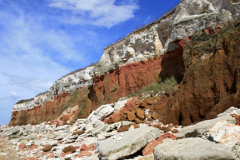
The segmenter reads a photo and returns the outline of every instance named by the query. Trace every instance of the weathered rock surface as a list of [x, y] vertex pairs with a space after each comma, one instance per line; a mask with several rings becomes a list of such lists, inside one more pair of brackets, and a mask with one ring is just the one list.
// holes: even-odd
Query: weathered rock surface
[[231, 147], [225, 146], [218, 144], [199, 138], [186, 138], [188, 139], [184, 139], [173, 141], [168, 141], [167, 143], [163, 143], [154, 148], [154, 159], [157, 160], [180, 160], [184, 159], [185, 160], [190, 160], [194, 159], [195, 160], [210, 159], [229, 160], [233, 160], [237, 158], [234, 155], [231, 151]]
[[234, 124], [236, 123], [235, 119], [231, 116], [231, 113], [238, 110], [238, 108], [232, 107], [231, 107], [223, 113], [218, 115], [218, 117], [214, 119], [210, 120], [203, 121], [190, 126], [185, 127], [178, 131], [180, 132], [175, 135], [179, 138], [197, 137], [201, 137], [204, 132], [216, 123], [220, 121], [226, 121], [230, 123], [230, 124]]
[[142, 154], [145, 156], [152, 154], [153, 154], [154, 150], [155, 147], [160, 144], [163, 143], [164, 138], [165, 139], [169, 139], [176, 140], [177, 138], [177, 137], [171, 134], [167, 133], [168, 134], [165, 134], [158, 138], [159, 139], [154, 140], [146, 145], [142, 151]]
[[114, 138], [110, 138], [103, 141], [96, 143], [96, 147], [99, 152], [99, 156], [104, 159], [118, 159], [131, 155], [135, 153], [142, 148], [148, 143], [157, 138], [161, 136], [161, 132], [157, 129], [152, 127], [141, 127], [143, 128], [138, 128], [133, 130], [117, 134]]
[[220, 121], [215, 124], [209, 129], [208, 130], [205, 134], [206, 138], [214, 141], [223, 145], [226, 145], [233, 146], [237, 143], [240, 142], [240, 126], [237, 126], [233, 124], [227, 123], [227, 121]]

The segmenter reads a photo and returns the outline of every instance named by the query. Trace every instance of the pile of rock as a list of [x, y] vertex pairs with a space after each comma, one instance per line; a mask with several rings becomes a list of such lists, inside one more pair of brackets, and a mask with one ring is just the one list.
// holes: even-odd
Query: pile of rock
[[[140, 160], [149, 159], [184, 159], [236, 159], [240, 154], [240, 128], [237, 121], [240, 114], [240, 110], [233, 107], [223, 113], [218, 115], [217, 118], [197, 123], [197, 124], [185, 127], [178, 126], [171, 124], [165, 125], [161, 123], [156, 115], [152, 114], [150, 110], [140, 106], [137, 98], [132, 98], [128, 99], [121, 99], [115, 103], [100, 106], [97, 110], [93, 111], [87, 119], [79, 119], [72, 126], [68, 125], [61, 125], [61, 122], [53, 121], [45, 122], [37, 125], [15, 126], [0, 126], [0, 142], [7, 145], [0, 150], [0, 157], [4, 156], [9, 158], [11, 154], [16, 155], [15, 159], [21, 158], [52, 159], [56, 158], [63, 159], [119, 159], [123, 158]], [[109, 123], [110, 119], [113, 122]]]

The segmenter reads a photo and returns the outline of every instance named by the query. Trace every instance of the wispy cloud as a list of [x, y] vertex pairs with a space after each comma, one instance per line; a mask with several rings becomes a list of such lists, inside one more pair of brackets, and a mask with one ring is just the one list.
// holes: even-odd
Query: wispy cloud
[[2, 114], [6, 119], [11, 116], [3, 114], [11, 111], [11, 107], [19, 100], [32, 98], [41, 92], [47, 91], [56, 80], [71, 71], [88, 65], [92, 62], [96, 62], [100, 57], [105, 46], [103, 41], [110, 39], [101, 36], [111, 27], [134, 17], [134, 12], [139, 8], [137, 0], [46, 0], [43, 1], [19, 0], [4, 1], [0, 0], [0, 76], [1, 80], [0, 84], [1, 88], [0, 93], [0, 106]]
[[20, 97], [21, 96], [17, 94], [13, 91], [10, 91], [9, 94], [8, 94], [4, 96], [0, 96], [0, 99], [16, 99]]
[[111, 27], [121, 22], [123, 22], [129, 19], [134, 17], [134, 11], [138, 10], [140, 8], [139, 7], [136, 0], [127, 0], [129, 1], [124, 0], [120, 1], [114, 0], [48, 0], [49, 6], [52, 7], [60, 9], [69, 11], [71, 13], [62, 15], [61, 20], [67, 23], [78, 24], [87, 24], [99, 26]]

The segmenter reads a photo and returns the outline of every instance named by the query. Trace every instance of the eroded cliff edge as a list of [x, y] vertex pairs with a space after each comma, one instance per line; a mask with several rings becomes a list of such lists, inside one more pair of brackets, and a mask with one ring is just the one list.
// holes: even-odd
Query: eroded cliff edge
[[[102, 56], [97, 64], [62, 78], [55, 82], [48, 92], [38, 95], [33, 99], [21, 102], [13, 106], [12, 114], [10, 125], [34, 124], [57, 118], [61, 115], [63, 111], [72, 107], [76, 107], [72, 121], [78, 118], [82, 118], [86, 117], [101, 104], [114, 102], [120, 98], [138, 90], [142, 87], [150, 84], [156, 82], [159, 77], [173, 76], [181, 81], [183, 77], [182, 85], [179, 90], [171, 96], [166, 98], [168, 103], [161, 106], [161, 101], [158, 102], [159, 108], [163, 109], [160, 114], [163, 121], [167, 123], [171, 122], [186, 125], [208, 118], [212, 118], [219, 113], [231, 106], [230, 104], [238, 102], [237, 89], [231, 89], [237, 86], [236, 74], [237, 74], [236, 68], [239, 64], [237, 56], [231, 56], [239, 53], [234, 45], [231, 54], [227, 54], [229, 49], [225, 51], [227, 44], [221, 45], [225, 47], [215, 49], [209, 48], [207, 44], [214, 41], [214, 44], [208, 44], [215, 46], [226, 38], [226, 32], [237, 31], [230, 22], [237, 18], [239, 14], [239, 1], [234, 0], [230, 1], [224, 0], [184, 0], [170, 13], [156, 22], [149, 25], [141, 30], [135, 31], [123, 39], [112, 45], [105, 48]], [[233, 27], [223, 33], [212, 34], [220, 36], [217, 38], [210, 37], [211, 33], [225, 27], [220, 24]], [[186, 41], [190, 40], [195, 31], [204, 31], [204, 34], [194, 35], [192, 40], [184, 50]], [[222, 101], [229, 95], [228, 101]], [[219, 110], [219, 105], [225, 106]], [[237, 38], [238, 34], [231, 34]], [[201, 37], [207, 34], [203, 39], [197, 37]], [[222, 51], [222, 55], [219, 55], [220, 50]], [[208, 47], [209, 51], [204, 49]], [[233, 98], [237, 99], [232, 102]], [[240, 42], [235, 40], [235, 43]]]

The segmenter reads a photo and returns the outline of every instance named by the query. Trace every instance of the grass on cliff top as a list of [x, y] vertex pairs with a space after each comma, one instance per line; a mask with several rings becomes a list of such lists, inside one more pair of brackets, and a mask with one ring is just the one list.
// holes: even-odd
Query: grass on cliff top
[[153, 83], [140, 89], [140, 90], [134, 93], [132, 93], [128, 96], [131, 97], [137, 97], [141, 94], [143, 93], [148, 94], [152, 93], [153, 92], [160, 93], [158, 92], [165, 93], [171, 93], [169, 92], [178, 90], [177, 83], [178, 83], [176, 79], [172, 76], [172, 77], [163, 78], [159, 78], [157, 82], [155, 83]]
[[19, 104], [29, 102], [35, 99], [33, 98], [31, 99], [27, 99], [18, 101], [16, 104]]

